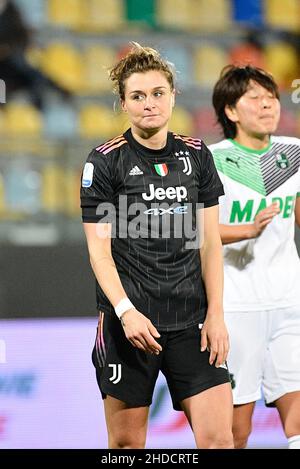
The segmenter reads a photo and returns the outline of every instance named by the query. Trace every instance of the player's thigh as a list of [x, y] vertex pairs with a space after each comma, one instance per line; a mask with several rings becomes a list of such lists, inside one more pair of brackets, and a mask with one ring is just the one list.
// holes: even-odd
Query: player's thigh
[[255, 402], [248, 403], [234, 406], [233, 415], [233, 434], [235, 439], [240, 440], [247, 440], [251, 432], [252, 428], [252, 418], [255, 407]]
[[225, 383], [210, 388], [202, 392], [181, 401], [181, 405], [188, 419], [193, 430], [198, 447], [206, 447], [211, 442], [217, 445], [222, 444], [231, 448], [232, 442], [232, 426], [233, 410], [232, 393], [230, 383]]
[[104, 402], [105, 416], [108, 433], [110, 447], [126, 447], [139, 448], [144, 447], [146, 439], [147, 428], [149, 409], [149, 407], [132, 407], [122, 401], [111, 396], [107, 396]]
[[289, 438], [295, 435], [300, 435], [300, 415], [299, 411], [300, 407], [300, 391], [296, 391], [294, 392], [289, 392], [284, 395], [275, 401], [275, 404], [278, 410], [286, 436]]
[[272, 311], [272, 316], [270, 320], [272, 323], [272, 329], [269, 339], [268, 352], [265, 364], [263, 387], [267, 403], [271, 403], [288, 393], [300, 391], [300, 307], [274, 311]]
[[230, 347], [227, 361], [232, 383], [234, 404], [237, 405], [248, 403], [258, 400], [261, 396], [261, 388], [263, 368], [266, 346], [266, 323], [267, 319], [264, 312], [225, 312], [225, 320], [229, 335]]

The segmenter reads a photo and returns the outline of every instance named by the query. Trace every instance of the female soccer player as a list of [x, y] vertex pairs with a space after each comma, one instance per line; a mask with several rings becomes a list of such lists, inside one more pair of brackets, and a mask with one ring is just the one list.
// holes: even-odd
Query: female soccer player
[[266, 403], [277, 407], [290, 448], [300, 448], [300, 290], [299, 286], [300, 264], [294, 240], [294, 219], [300, 227], [300, 140], [295, 138], [274, 136], [280, 116], [280, 106], [278, 88], [272, 77], [263, 70], [249, 66], [243, 67], [227, 66], [213, 89], [213, 103], [218, 120], [226, 139], [210, 147], [226, 193], [220, 204], [220, 229], [224, 250], [225, 279], [224, 298], [225, 320], [228, 327], [231, 346], [228, 364], [234, 386], [233, 393], [235, 405], [233, 423], [235, 447], [244, 448], [251, 430], [251, 421], [255, 403], [261, 396], [262, 387]]
[[[146, 440], [148, 411], [159, 370], [165, 374], [175, 410], [184, 410], [193, 430], [197, 446], [203, 448], [233, 448], [231, 427], [232, 421], [232, 398], [228, 372], [225, 362], [228, 350], [228, 337], [223, 317], [222, 304], [222, 247], [218, 227], [218, 198], [224, 192], [210, 153], [202, 140], [181, 136], [167, 130], [175, 100], [174, 76], [169, 65], [156, 50], [134, 43], [130, 52], [114, 66], [109, 75], [118, 93], [123, 111], [127, 113], [131, 126], [126, 132], [98, 146], [89, 155], [82, 176], [81, 205], [91, 264], [97, 280], [97, 306], [100, 313], [93, 358], [99, 386], [104, 402], [109, 444], [109, 448], [143, 448]], [[203, 221], [201, 228], [203, 235], [200, 252], [196, 229], [196, 212]]]

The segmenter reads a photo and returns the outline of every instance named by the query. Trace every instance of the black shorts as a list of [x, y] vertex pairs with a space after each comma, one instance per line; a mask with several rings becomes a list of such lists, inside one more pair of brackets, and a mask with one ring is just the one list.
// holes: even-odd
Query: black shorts
[[100, 312], [96, 340], [92, 355], [92, 360], [96, 370], [97, 381], [104, 400], [107, 394], [127, 403], [131, 407], [149, 406], [152, 402], [152, 397], [159, 370], [165, 375], [175, 410], [181, 410], [180, 401], [217, 385], [230, 382], [229, 372], [225, 366], [217, 368], [209, 363], [209, 351], [200, 352], [200, 331], [198, 325], [192, 326], [184, 330], [167, 332], [160, 332], [161, 336], [158, 340], [163, 349], [158, 356], [146, 353], [132, 346], [126, 337], [119, 319], [115, 316]]

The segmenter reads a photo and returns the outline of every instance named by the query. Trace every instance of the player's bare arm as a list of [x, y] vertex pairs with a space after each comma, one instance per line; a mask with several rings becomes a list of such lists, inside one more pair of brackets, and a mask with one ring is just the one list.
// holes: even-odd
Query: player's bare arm
[[219, 367], [226, 360], [229, 348], [229, 342], [227, 330], [224, 322], [223, 309], [223, 268], [222, 247], [218, 227], [218, 216], [219, 214], [218, 205], [203, 209], [203, 231], [204, 237], [200, 252], [202, 267], [202, 273], [206, 289], [208, 304], [207, 316], [201, 331], [201, 350], [204, 351], [207, 347], [210, 351], [209, 363]]
[[[122, 285], [111, 251], [111, 224], [107, 223], [84, 223], [84, 230], [86, 235], [91, 265], [98, 282], [114, 308], [122, 299], [128, 297]], [[121, 320], [124, 330], [126, 336], [133, 346], [150, 353], [159, 353], [162, 349], [159, 343], [155, 341], [154, 337], [159, 338], [159, 333], [148, 318], [134, 308], [123, 314]]]

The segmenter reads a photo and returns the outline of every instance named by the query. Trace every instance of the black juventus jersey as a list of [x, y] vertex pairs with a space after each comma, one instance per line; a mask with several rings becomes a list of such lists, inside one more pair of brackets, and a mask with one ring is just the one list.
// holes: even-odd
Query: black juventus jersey
[[[168, 132], [167, 143], [163, 149], [155, 150], [144, 147], [134, 139], [130, 129], [123, 134], [93, 149], [89, 155], [82, 175], [81, 202], [83, 223], [112, 222], [112, 254], [123, 286], [129, 298], [137, 309], [151, 320], [160, 331], [179, 330], [204, 321], [207, 305], [205, 289], [201, 276], [201, 263], [196, 232], [196, 208], [212, 206], [218, 204], [218, 197], [224, 194], [222, 184], [216, 171], [211, 153], [201, 140], [183, 136]], [[115, 314], [114, 309], [97, 283], [97, 308], [111, 314]]]

